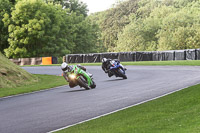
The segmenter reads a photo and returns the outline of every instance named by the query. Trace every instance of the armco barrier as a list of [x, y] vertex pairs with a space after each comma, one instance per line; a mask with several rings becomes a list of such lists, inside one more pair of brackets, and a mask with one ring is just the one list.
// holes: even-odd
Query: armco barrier
[[83, 57], [83, 63], [91, 63], [100, 62], [100, 54], [84, 54]]
[[[42, 57], [38, 57], [36, 58], [30, 58], [31, 60], [31, 64], [29, 65], [42, 65]], [[22, 65], [22, 64], [21, 63], [21, 65]]]
[[104, 58], [118, 59], [119, 53], [101, 53], [100, 56], [100, 61]]
[[21, 62], [20, 65], [27, 65], [31, 64], [31, 59], [29, 58], [21, 58]]
[[173, 60], [186, 60], [186, 51], [184, 50], [176, 50], [175, 53], [174, 57], [175, 59]]
[[[162, 51], [142, 52], [131, 52], [107, 53], [103, 53], [83, 54], [69, 54], [64, 57], [63, 60], [69, 63], [86, 63], [101, 62], [102, 58], [105, 58], [118, 59], [121, 61], [161, 61], [180, 60], [200, 60], [200, 49], [187, 49], [185, 50], [178, 50]], [[14, 59], [10, 59], [11, 61], [18, 65], [38, 65], [57, 64], [57, 62], [58, 62], [56, 57], [38, 57], [36, 58], [24, 58]]]
[[173, 51], [161, 51], [164, 56], [162, 61], [168, 61], [176, 59], [175, 58], [175, 52]]
[[85, 54], [76, 55], [78, 54], [72, 54], [66, 55], [66, 62], [71, 63], [86, 63], [97, 62], [101, 62], [102, 58], [105, 58], [118, 59], [121, 61], [161, 61], [180, 60], [200, 60], [200, 49], [189, 49], [185, 50], [177, 50], [161, 51], [143, 52], [131, 52], [107, 53], [103, 53]]
[[11, 59], [10, 60], [17, 65], [23, 66], [24, 65], [44, 65], [57, 64], [57, 57], [38, 57], [34, 58], [25, 58]]
[[153, 51], [152, 53], [152, 57], [153, 61], [165, 61], [174, 60], [175, 58], [175, 51]]
[[152, 52], [136, 52], [136, 61], [153, 61], [152, 54]]
[[196, 50], [194, 49], [189, 49], [185, 51], [186, 53], [186, 60], [196, 60], [197, 56], [196, 58]]
[[52, 64], [58, 64], [58, 58], [56, 57], [52, 57]]
[[21, 61], [21, 59], [10, 59], [11, 61], [17, 65], [20, 65]]
[[83, 54], [70, 54], [72, 55], [68, 55], [66, 59], [66, 62], [73, 63], [83, 63]]
[[152, 60], [155, 61], [161, 61], [165, 60], [165, 53], [157, 51], [153, 51], [155, 52], [152, 52]]
[[196, 60], [200, 60], [200, 49], [196, 49], [196, 53], [195, 51], [196, 55]]
[[135, 61], [136, 59], [136, 52], [120, 52], [118, 56], [118, 60], [123, 61]]

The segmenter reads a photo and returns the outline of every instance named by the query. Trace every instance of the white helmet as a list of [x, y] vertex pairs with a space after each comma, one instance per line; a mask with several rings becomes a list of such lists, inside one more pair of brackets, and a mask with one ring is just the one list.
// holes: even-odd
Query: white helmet
[[64, 61], [61, 65], [61, 69], [65, 72], [68, 68], [68, 64], [65, 62]]
[[102, 60], [102, 63], [107, 61], [106, 57], [105, 59], [104, 57]]

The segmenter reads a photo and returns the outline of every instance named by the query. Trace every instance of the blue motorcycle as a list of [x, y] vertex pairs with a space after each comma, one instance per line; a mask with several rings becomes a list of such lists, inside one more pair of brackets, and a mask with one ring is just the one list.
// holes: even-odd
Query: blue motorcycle
[[111, 66], [110, 67], [110, 72], [111, 72], [117, 77], [123, 77], [123, 79], [127, 79], [127, 77], [125, 73], [126, 69], [124, 68], [122, 64], [121, 65], [119, 61], [115, 61], [113, 60], [111, 61], [110, 62]]

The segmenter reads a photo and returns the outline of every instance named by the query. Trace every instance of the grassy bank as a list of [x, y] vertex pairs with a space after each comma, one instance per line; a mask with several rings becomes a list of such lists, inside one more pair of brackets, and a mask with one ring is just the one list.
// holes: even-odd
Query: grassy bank
[[6, 88], [0, 88], [0, 97], [4, 97], [7, 96], [20, 94], [32, 92], [41, 90], [55, 87], [60, 86], [68, 84], [67, 83], [63, 77], [61, 76], [45, 75], [34, 75], [34, 76], [36, 80], [34, 82], [26, 84], [23, 84], [22, 86]]
[[26, 71], [22, 69], [18, 66], [16, 65], [5, 57], [5, 56], [0, 53], [0, 88], [7, 88], [16, 87], [21, 85], [28, 84], [34, 82], [36, 82], [37, 79], [32, 75]]
[[[147, 61], [131, 62], [120, 62], [124, 65], [141, 65], [145, 66], [143, 65], [148, 66], [200, 66], [200, 60], [185, 60], [183, 61]], [[78, 64], [80, 64], [84, 66], [99, 66], [102, 64], [100, 63], [74, 63], [69, 65]], [[52, 65], [45, 65], [48, 66], [60, 66], [60, 64], [54, 64]], [[45, 66], [43, 65], [33, 65], [32, 66]], [[25, 65], [28, 66], [30, 66], [31, 68], [31, 65]]]
[[164, 97], [133, 107], [113, 114], [94, 120], [75, 126], [69, 128], [58, 132], [59, 133], [173, 133], [198, 133], [200, 130], [200, 111], [199, 113], [200, 107], [200, 84], [183, 90]]

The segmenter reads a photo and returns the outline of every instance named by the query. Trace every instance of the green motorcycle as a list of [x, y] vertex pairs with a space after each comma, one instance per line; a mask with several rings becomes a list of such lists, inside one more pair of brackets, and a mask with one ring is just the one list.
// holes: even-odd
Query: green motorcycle
[[63, 73], [64, 78], [66, 79], [66, 75], [68, 78], [69, 86], [72, 88], [78, 85], [81, 87], [84, 87], [86, 90], [93, 89], [97, 86], [96, 85], [91, 76], [87, 75], [89, 74], [87, 73], [76, 65], [74, 65], [72, 70], [70, 71], [72, 72]]

